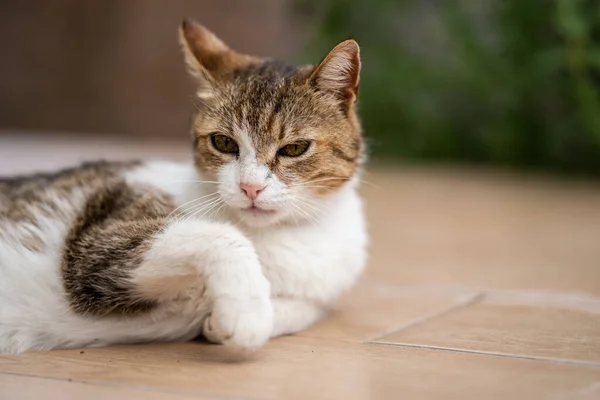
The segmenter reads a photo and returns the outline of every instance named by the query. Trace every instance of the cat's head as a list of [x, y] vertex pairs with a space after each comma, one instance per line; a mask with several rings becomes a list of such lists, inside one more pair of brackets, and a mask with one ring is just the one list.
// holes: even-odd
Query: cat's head
[[180, 30], [180, 38], [188, 70], [197, 84], [196, 101], [197, 109], [193, 119], [192, 130], [196, 165], [203, 175], [217, 181], [219, 193], [226, 206], [249, 226], [264, 226], [285, 221], [291, 222], [315, 218], [320, 212], [326, 212], [327, 199], [352, 182], [364, 157], [364, 144], [355, 110], [359, 84], [360, 61], [358, 44], [351, 39], [340, 42], [319, 64], [297, 68], [278, 61], [245, 55], [233, 51], [211, 32], [195, 22], [183, 21]]

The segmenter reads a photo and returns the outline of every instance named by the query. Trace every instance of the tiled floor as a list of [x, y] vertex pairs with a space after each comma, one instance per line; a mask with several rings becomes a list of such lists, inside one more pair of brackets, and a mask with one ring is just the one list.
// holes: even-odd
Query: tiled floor
[[[372, 260], [361, 284], [341, 300], [335, 312], [322, 323], [299, 335], [277, 339], [242, 363], [219, 347], [200, 343], [145, 345], [0, 356], [0, 399], [189, 399], [193, 398], [304, 399], [454, 398], [459, 399], [600, 399], [600, 185], [513, 177], [499, 174], [406, 168], [395, 171], [378, 169], [365, 174], [364, 195], [367, 201], [372, 243]], [[173, 146], [62, 141], [57, 139], [41, 141], [0, 135], [0, 174], [52, 167], [96, 156], [162, 155], [185, 159], [187, 146]]]

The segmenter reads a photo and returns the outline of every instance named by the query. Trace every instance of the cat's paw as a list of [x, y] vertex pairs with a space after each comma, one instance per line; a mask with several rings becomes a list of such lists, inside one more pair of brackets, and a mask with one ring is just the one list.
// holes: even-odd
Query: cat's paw
[[204, 320], [203, 334], [210, 342], [223, 344], [235, 349], [246, 350], [254, 350], [265, 344], [271, 336], [273, 329], [273, 308], [269, 296], [239, 297], [224, 295], [215, 299], [211, 314]]

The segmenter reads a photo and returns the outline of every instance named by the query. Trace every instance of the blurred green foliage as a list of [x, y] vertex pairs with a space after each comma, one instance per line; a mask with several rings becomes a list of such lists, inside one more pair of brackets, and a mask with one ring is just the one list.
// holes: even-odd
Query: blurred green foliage
[[478, 2], [471, 0], [340, 0], [296, 0], [296, 5], [318, 22], [316, 31], [305, 55], [309, 60], [320, 57], [342, 39], [352, 35], [359, 41], [363, 63], [359, 109], [373, 155], [391, 158], [482, 163], [521, 168], [530, 168], [600, 176], [600, 0], [489, 0]]

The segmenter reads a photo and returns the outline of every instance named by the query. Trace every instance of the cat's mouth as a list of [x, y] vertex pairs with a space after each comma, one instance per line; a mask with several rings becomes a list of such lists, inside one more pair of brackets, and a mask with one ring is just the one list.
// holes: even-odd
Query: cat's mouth
[[262, 208], [254, 204], [249, 207], [243, 208], [242, 207], [242, 211], [258, 216], [259, 215], [271, 215], [277, 212], [276, 210], [271, 210]]

